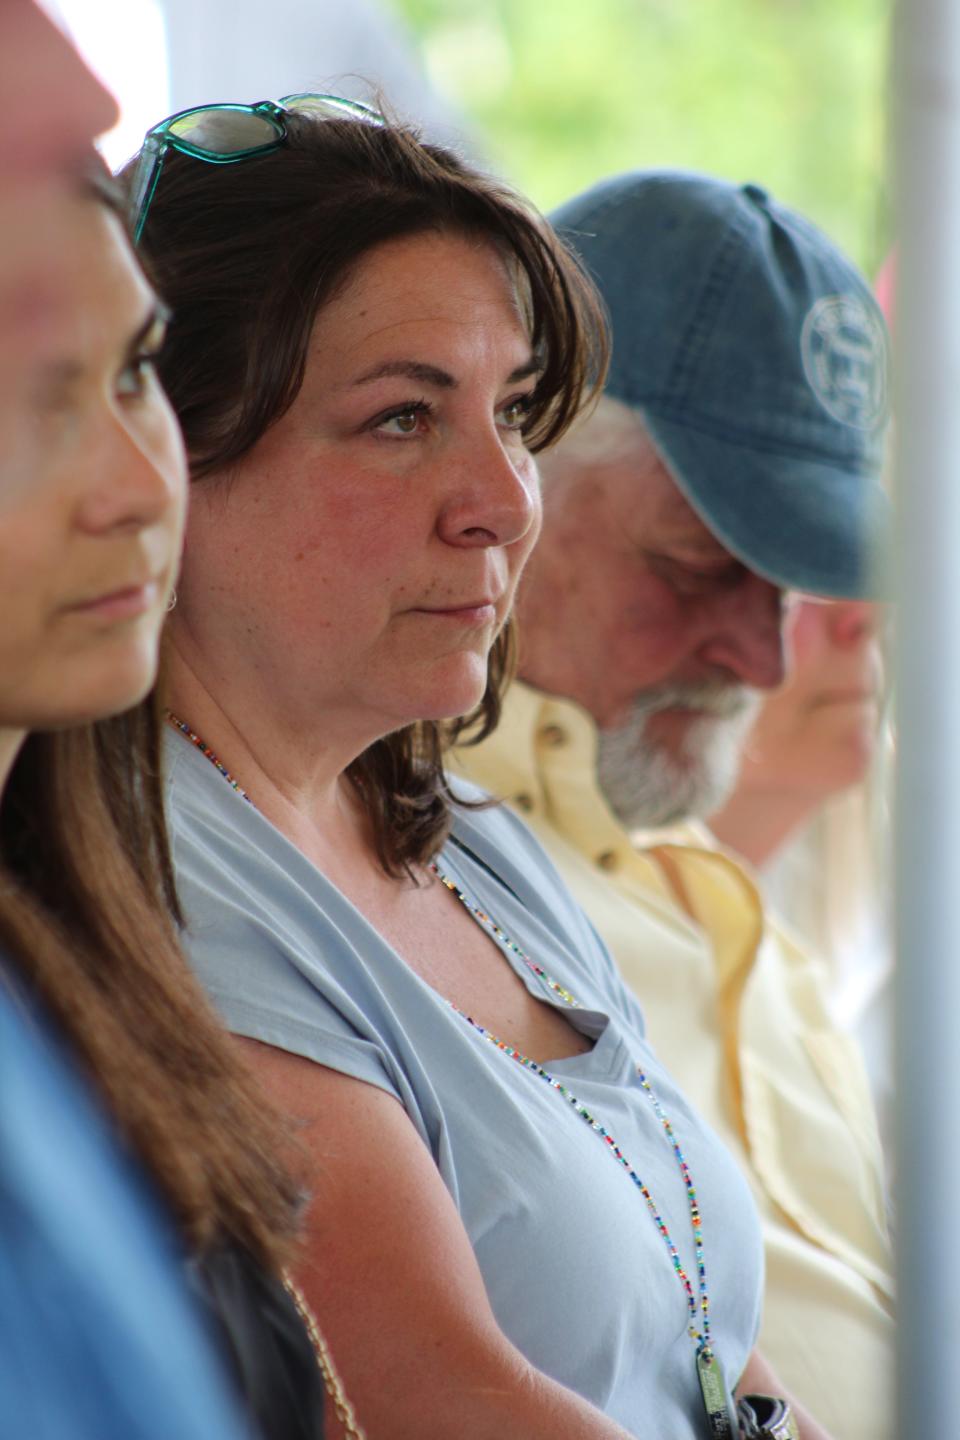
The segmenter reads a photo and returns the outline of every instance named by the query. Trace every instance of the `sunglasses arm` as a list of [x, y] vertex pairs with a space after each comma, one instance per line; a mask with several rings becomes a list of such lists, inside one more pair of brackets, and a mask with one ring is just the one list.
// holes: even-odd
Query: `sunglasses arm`
[[168, 147], [162, 137], [148, 135], [142, 147], [131, 186], [129, 205], [129, 217], [135, 246], [139, 243], [153, 196], [158, 183]]

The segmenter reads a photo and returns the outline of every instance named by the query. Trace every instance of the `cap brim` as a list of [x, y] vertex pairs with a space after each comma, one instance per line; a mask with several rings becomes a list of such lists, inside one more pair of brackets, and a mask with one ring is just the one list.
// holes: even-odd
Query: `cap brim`
[[679, 488], [722, 544], [755, 572], [784, 588], [835, 598], [880, 598], [888, 588], [891, 505], [880, 484], [837, 466], [772, 451], [763, 453], [661, 418], [645, 408], [643, 417], [649, 433]]

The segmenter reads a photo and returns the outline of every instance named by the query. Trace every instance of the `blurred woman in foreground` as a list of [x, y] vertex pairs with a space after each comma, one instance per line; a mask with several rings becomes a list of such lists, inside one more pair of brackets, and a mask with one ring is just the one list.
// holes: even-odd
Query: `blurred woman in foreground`
[[[210, 1339], [155, 1255], [151, 1227], [167, 1224], [171, 1271], [178, 1252], [190, 1265], [193, 1286], [218, 1323], [210, 1327], [264, 1436], [314, 1438], [322, 1433], [322, 1393], [308, 1336], [279, 1276], [295, 1232], [297, 1194], [272, 1154], [276, 1134], [261, 1098], [229, 1047], [182, 958], [170, 913], [175, 906], [157, 777], [155, 723], [148, 713], [106, 721], [144, 697], [155, 679], [159, 636], [179, 559], [187, 491], [182, 441], [154, 371], [166, 313], [143, 276], [123, 232], [111, 183], [93, 171], [82, 187], [54, 186], [21, 236], [21, 252], [4, 305], [29, 307], [29, 344], [6, 379], [0, 448], [0, 982], [5, 996], [85, 1070], [133, 1162], [122, 1156], [111, 1170], [109, 1145], [78, 1098], [65, 1134], [39, 1136], [28, 1169], [40, 1197], [41, 1167], [59, 1164], [72, 1218], [59, 1234], [51, 1214], [34, 1215], [25, 1236], [42, 1222], [52, 1247], [46, 1262], [50, 1291], [36, 1285], [7, 1340], [12, 1365], [20, 1359], [18, 1435], [83, 1434], [89, 1408], [117, 1371], [100, 1367], [105, 1342], [142, 1367], [137, 1413], [126, 1413], [124, 1435], [154, 1435], [163, 1416], [169, 1433], [194, 1436], [194, 1405], [211, 1435], [242, 1432], [214, 1427], [216, 1392]], [[25, 1340], [33, 1320], [46, 1314], [57, 1383], [42, 1382]], [[100, 1247], [95, 1255], [72, 1254], [72, 1226]], [[28, 1116], [48, 1095], [24, 1087], [18, 1113]], [[17, 1266], [31, 1255], [10, 1250], [1, 1279], [15, 1284]], [[83, 1318], [70, 1311], [73, 1296], [83, 1296]], [[109, 1297], [90, 1276], [109, 1276]], [[123, 1256], [142, 1262], [123, 1274]], [[57, 1094], [70, 1093], [49, 1069]], [[12, 1174], [0, 1164], [0, 1191]]]

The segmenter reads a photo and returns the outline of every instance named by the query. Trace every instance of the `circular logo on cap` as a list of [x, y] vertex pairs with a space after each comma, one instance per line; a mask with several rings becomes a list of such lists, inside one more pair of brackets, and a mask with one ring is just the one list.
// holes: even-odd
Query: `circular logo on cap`
[[807, 314], [801, 331], [801, 351], [805, 375], [819, 401], [834, 419], [860, 429], [872, 429], [886, 415], [886, 335], [879, 320], [857, 296], [833, 295], [819, 298]]

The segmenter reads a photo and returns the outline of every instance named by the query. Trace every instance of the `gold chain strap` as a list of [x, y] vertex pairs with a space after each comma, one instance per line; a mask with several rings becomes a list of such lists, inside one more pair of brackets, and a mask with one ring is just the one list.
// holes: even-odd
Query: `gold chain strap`
[[284, 1273], [283, 1283], [305, 1325], [315, 1352], [326, 1390], [331, 1400], [336, 1414], [349, 1440], [366, 1440], [365, 1433], [358, 1423], [351, 1403], [345, 1393], [330, 1352], [311, 1308], [303, 1293], [289, 1275]]

